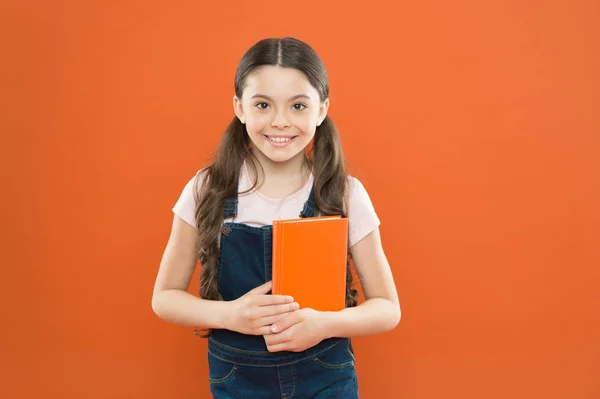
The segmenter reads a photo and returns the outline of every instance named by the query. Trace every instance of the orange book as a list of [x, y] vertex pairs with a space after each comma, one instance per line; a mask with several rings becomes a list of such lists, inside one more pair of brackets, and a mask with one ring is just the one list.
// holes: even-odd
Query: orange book
[[320, 216], [314, 217], [273, 221], [272, 294], [291, 295], [301, 308], [310, 308], [321, 311], [336, 311], [344, 309], [346, 293], [346, 271], [348, 228], [348, 219], [340, 216]]

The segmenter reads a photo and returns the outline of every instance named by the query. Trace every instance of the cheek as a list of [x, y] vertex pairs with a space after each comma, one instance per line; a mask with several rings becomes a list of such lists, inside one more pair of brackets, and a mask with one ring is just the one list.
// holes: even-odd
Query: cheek
[[310, 136], [314, 135], [316, 128], [316, 121], [312, 121], [314, 120], [308, 118], [304, 118], [304, 119], [298, 121], [295, 125], [296, 127], [302, 134]]
[[315, 129], [317, 120], [315, 116], [311, 113], [307, 112], [300, 112], [302, 113], [292, 114], [289, 119], [292, 124], [296, 130], [299, 130], [303, 134], [314, 134]]
[[263, 130], [268, 126], [268, 120], [265, 119], [267, 118], [261, 117], [263, 118], [259, 117], [258, 118], [254, 117], [249, 117], [246, 121], [246, 128], [249, 134], [251, 135], [255, 135], [262, 134]]

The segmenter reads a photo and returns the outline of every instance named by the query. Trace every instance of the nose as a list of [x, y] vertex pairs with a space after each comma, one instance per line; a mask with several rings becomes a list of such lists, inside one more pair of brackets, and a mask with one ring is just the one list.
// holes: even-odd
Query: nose
[[271, 124], [271, 126], [278, 129], [282, 129], [290, 126], [291, 125], [288, 119], [287, 119], [284, 111], [278, 111], [280, 112], [276, 112]]

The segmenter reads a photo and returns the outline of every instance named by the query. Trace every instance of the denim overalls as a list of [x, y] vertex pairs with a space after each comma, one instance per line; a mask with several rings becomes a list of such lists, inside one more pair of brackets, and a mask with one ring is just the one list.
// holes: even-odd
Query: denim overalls
[[[350, 339], [344, 338], [329, 338], [302, 352], [268, 352], [263, 336], [245, 335], [228, 330], [214, 329], [208, 341], [208, 356], [210, 389], [216, 399], [236, 398], [243, 399], [275, 399], [334, 398], [351, 399], [358, 398], [357, 380], [354, 364], [354, 354]], [[225, 301], [235, 300], [259, 285], [271, 280], [272, 238], [272, 226], [256, 227], [234, 222], [225, 222], [222, 227], [220, 241], [220, 261], [218, 277], [219, 290]], [[225, 201], [224, 218], [232, 218], [237, 215], [237, 193]], [[314, 194], [312, 189], [300, 217], [314, 216]]]

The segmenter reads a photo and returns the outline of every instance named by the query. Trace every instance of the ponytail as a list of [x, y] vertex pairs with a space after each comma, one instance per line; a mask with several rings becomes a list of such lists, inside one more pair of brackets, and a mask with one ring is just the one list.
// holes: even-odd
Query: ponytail
[[[313, 166], [313, 171], [315, 178], [314, 189], [316, 209], [323, 215], [340, 215], [347, 218], [347, 199], [348, 181], [345, 169], [345, 161], [339, 136], [335, 123], [327, 116], [316, 130], [312, 150], [310, 156]], [[351, 254], [348, 249], [347, 263], [346, 294], [346, 307], [356, 306], [358, 301], [358, 292], [353, 287], [353, 278], [351, 264]]]

